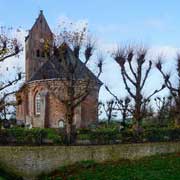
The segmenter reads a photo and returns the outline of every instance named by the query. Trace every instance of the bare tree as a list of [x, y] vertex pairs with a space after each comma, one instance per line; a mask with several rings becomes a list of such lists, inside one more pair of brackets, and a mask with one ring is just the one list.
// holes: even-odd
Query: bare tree
[[105, 85], [106, 90], [113, 96], [116, 101], [116, 107], [115, 105], [114, 110], [120, 111], [120, 112], [122, 116], [122, 125], [125, 127], [126, 126], [126, 122], [128, 117], [131, 116], [132, 112], [133, 111], [130, 103], [131, 103], [131, 99], [127, 96], [124, 98], [119, 98], [106, 86]]
[[170, 74], [163, 71], [162, 64], [162, 63], [161, 59], [159, 59], [156, 65], [157, 68], [161, 74], [164, 79], [164, 82], [166, 86], [169, 90], [171, 95], [174, 99], [175, 103], [175, 112], [176, 116], [175, 121], [175, 125], [179, 126], [180, 124], [180, 54], [177, 54], [177, 58], [176, 59], [177, 63], [176, 65], [177, 69], [176, 67], [177, 77], [177, 85], [173, 85], [172, 80], [170, 78]]
[[[7, 35], [6, 32], [5, 28], [1, 27], [0, 40], [0, 62], [2, 66], [4, 66], [7, 59], [18, 56], [22, 49], [21, 45], [19, 43], [16, 38], [12, 38], [8, 37], [8, 33]], [[20, 72], [18, 73], [17, 73], [15, 79], [3, 80], [3, 78], [0, 84], [0, 112], [5, 109], [6, 106], [10, 106], [18, 104], [17, 103], [16, 101], [9, 101], [7, 100], [8, 98], [16, 93], [16, 89], [15, 91], [14, 88], [10, 88], [14, 85], [21, 80], [22, 77]], [[7, 71], [12, 71], [12, 69], [10, 70]]]
[[[72, 137], [73, 122], [74, 114], [76, 109], [86, 98], [91, 92], [97, 84], [97, 80], [102, 72], [103, 57], [99, 57], [97, 65], [99, 70], [96, 76], [86, 69], [87, 64], [92, 56], [94, 51], [94, 47], [95, 43], [89, 38], [85, 38], [85, 28], [83, 31], [78, 33], [74, 32], [70, 32], [70, 33], [66, 31], [58, 36], [58, 42], [62, 43], [59, 47], [58, 43], [54, 45], [53, 52], [53, 58], [58, 59], [61, 64], [61, 67], [63, 67], [63, 74], [62, 81], [64, 88], [63, 92], [65, 93], [63, 97], [61, 93], [62, 87], [53, 87], [50, 85], [47, 87], [51, 94], [53, 94], [60, 102], [64, 104], [66, 111], [66, 131], [68, 143], [71, 143], [73, 138]], [[62, 73], [62, 69], [60, 67], [57, 71], [57, 67], [53, 68], [60, 77]], [[84, 56], [84, 60], [83, 62], [79, 60], [80, 56], [82, 60]], [[84, 74], [82, 78], [78, 76]]]
[[117, 116], [116, 112], [117, 113], [116, 111], [115, 113], [116, 101], [113, 99], [111, 99], [102, 104], [104, 111], [107, 117], [107, 123], [110, 124], [110, 123], [112, 119], [112, 118]]
[[167, 119], [169, 120], [170, 117], [169, 116], [171, 112], [172, 106], [172, 98], [171, 96], [167, 97], [160, 97], [158, 96], [155, 98], [154, 99], [157, 109], [157, 117], [158, 123], [161, 127], [162, 126], [166, 123], [167, 123]]
[[118, 109], [121, 113], [122, 117], [122, 124], [125, 128], [126, 126], [126, 122], [128, 117], [131, 116], [132, 112], [132, 108], [130, 104], [131, 100], [127, 95], [123, 100], [123, 98], [118, 101], [117, 106], [117, 111]]
[[[147, 59], [147, 49], [143, 48], [118, 48], [116, 52], [113, 55], [114, 60], [118, 63], [121, 69], [121, 73], [124, 84], [127, 91], [130, 97], [134, 100], [133, 117], [135, 121], [134, 125], [134, 129], [138, 130], [141, 126], [141, 122], [143, 117], [143, 108], [150, 99], [151, 97], [165, 88], [164, 84], [160, 89], [156, 90], [146, 97], [143, 94], [143, 90], [146, 82], [147, 82], [149, 74], [152, 68], [152, 61]], [[144, 66], [145, 63], [148, 62], [148, 66], [146, 69]]]
[[147, 103], [143, 104], [143, 108], [142, 106], [143, 112], [143, 117], [147, 119], [147, 118], [152, 117], [153, 117], [154, 111], [154, 109], [151, 103], [150, 104], [150, 99]]

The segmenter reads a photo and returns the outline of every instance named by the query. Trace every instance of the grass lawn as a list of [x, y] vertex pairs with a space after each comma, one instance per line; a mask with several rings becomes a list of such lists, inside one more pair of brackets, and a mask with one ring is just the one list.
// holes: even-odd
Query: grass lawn
[[0, 176], [0, 180], [4, 180], [6, 179]]
[[1, 163], [0, 166], [0, 180], [23, 180], [21, 179], [23, 178], [19, 177], [13, 173], [9, 171], [10, 170], [6, 168], [8, 167], [4, 167]]
[[71, 166], [66, 167], [62, 167], [48, 175], [43, 175], [38, 179], [45, 180], [180, 180], [180, 154], [172, 154], [168, 155], [165, 155], [149, 157], [140, 160], [134, 161], [122, 160], [118, 162], [108, 162], [101, 164], [97, 164], [92, 161], [87, 161], [81, 162]]

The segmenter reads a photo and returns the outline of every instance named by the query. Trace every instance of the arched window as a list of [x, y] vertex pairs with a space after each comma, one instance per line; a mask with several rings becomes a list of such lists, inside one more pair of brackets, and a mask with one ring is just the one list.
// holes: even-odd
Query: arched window
[[40, 115], [41, 109], [41, 98], [40, 93], [37, 93], [35, 97], [35, 113], [36, 115]]
[[60, 120], [58, 124], [59, 128], [64, 128], [64, 121], [62, 120]]

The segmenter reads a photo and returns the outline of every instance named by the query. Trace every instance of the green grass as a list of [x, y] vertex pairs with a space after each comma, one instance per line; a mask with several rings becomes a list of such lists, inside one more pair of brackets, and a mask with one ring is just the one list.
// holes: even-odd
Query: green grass
[[4, 165], [0, 164], [0, 180], [21, 180], [23, 179], [12, 172], [6, 167]]
[[0, 180], [4, 180], [6, 179], [0, 176]]
[[43, 175], [38, 179], [43, 180], [180, 180], [180, 154], [172, 154], [170, 155], [154, 156], [135, 161], [123, 160], [116, 162], [108, 162], [101, 164], [97, 164], [92, 161], [87, 161], [83, 162], [70, 166], [66, 167], [62, 167], [48, 175]]

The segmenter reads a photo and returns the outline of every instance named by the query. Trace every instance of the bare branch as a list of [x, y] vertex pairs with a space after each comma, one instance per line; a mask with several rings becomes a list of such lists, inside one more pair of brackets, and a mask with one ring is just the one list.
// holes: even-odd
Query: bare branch
[[10, 81], [5, 85], [1, 87], [0, 86], [0, 91], [1, 91], [13, 85], [14, 84], [15, 84], [20, 80], [22, 79], [21, 74], [22, 73], [19, 73], [17, 78], [11, 81]]
[[159, 71], [162, 75], [164, 79], [165, 84], [169, 90], [170, 90], [173, 95], [174, 92], [178, 92], [178, 89], [173, 87], [170, 81], [170, 75], [164, 73], [162, 69], [162, 63], [160, 59], [159, 60], [156, 64], [156, 66]]
[[127, 90], [131, 97], [135, 99], [135, 95], [131, 92], [130, 87], [128, 85], [123, 71], [121, 71], [121, 72], [125, 86], [126, 90]]
[[163, 89], [167, 86], [163, 85], [162, 86], [160, 89], [156, 90], [150, 95], [146, 98], [145, 98], [144, 102], [145, 102], [149, 101], [151, 97], [163, 90]]
[[126, 56], [125, 49], [120, 48], [118, 47], [117, 51], [112, 54], [112, 55], [115, 60], [120, 66], [121, 67], [123, 67], [126, 61]]
[[85, 56], [85, 60], [84, 64], [86, 65], [90, 59], [93, 54], [93, 52], [95, 48], [95, 40], [94, 42], [90, 36], [87, 40], [87, 42], [85, 48], [84, 54]]
[[150, 72], [152, 66], [152, 62], [150, 60], [149, 62], [149, 66], [147, 70], [146, 71], [145, 76], [143, 82], [141, 86], [141, 88], [142, 90], [144, 86], [148, 76]]
[[98, 79], [102, 73], [102, 69], [104, 60], [104, 58], [101, 54], [98, 59], [98, 65], [97, 63], [98, 71], [99, 71], [97, 77]]

